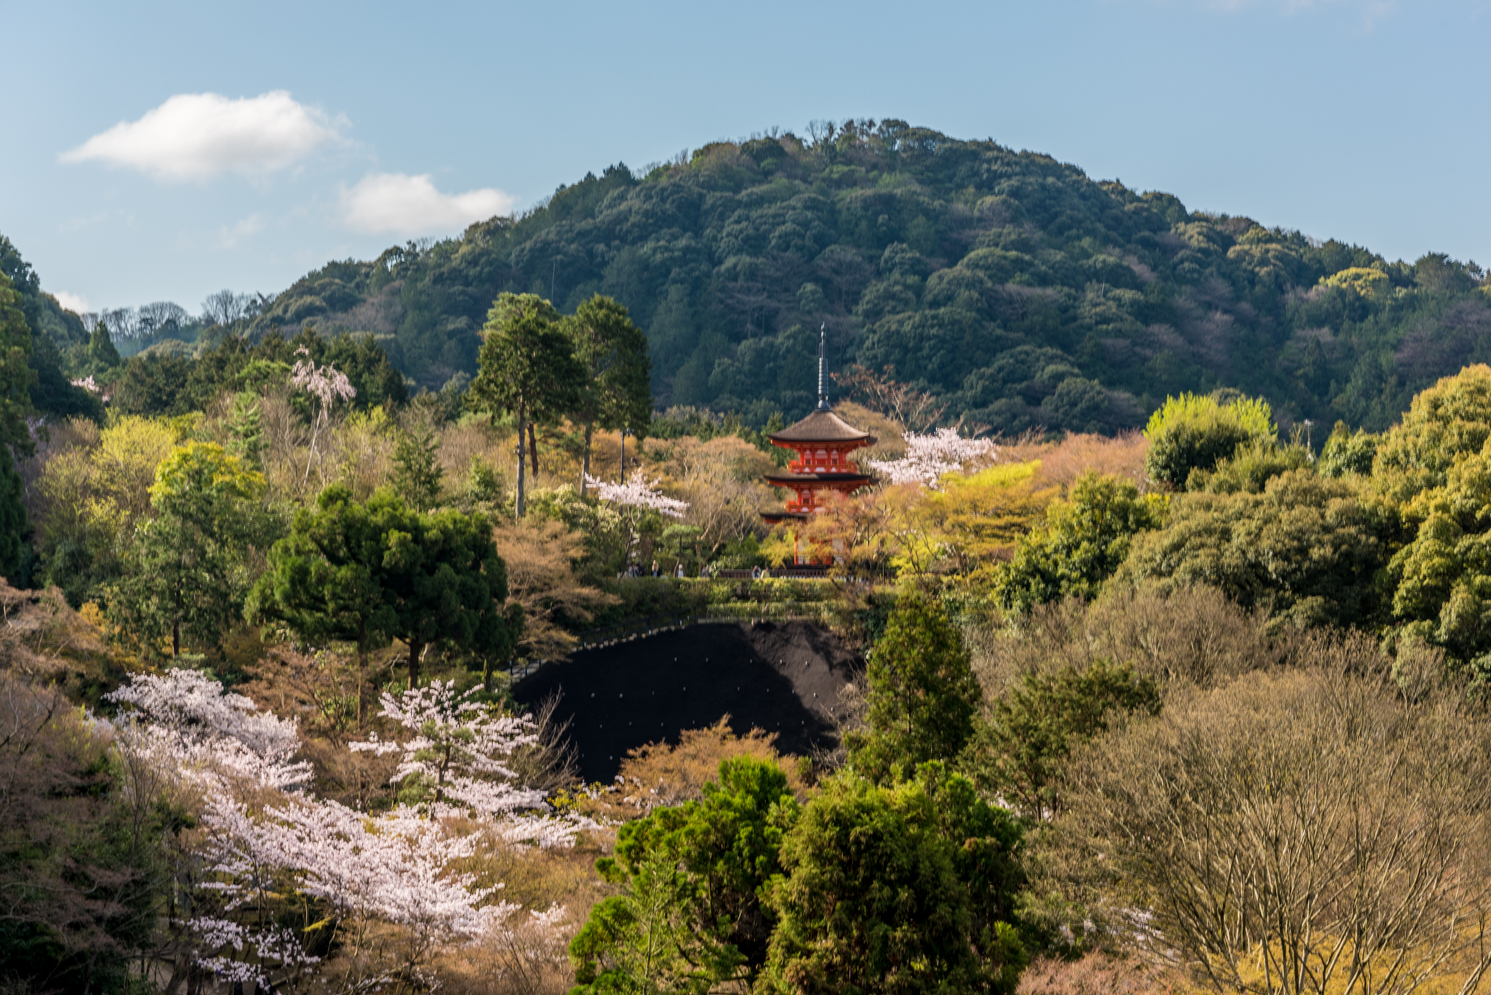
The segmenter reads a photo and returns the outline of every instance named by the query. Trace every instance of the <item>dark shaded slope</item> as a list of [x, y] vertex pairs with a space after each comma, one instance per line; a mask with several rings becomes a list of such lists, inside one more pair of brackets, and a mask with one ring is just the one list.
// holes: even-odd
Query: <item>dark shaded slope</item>
[[627, 750], [660, 740], [676, 743], [682, 730], [705, 727], [729, 714], [733, 730], [742, 735], [755, 726], [778, 735], [776, 746], [783, 753], [800, 755], [834, 742], [832, 710], [838, 707], [838, 691], [861, 669], [861, 662], [830, 633], [807, 622], [698, 625], [614, 646], [580, 651], [571, 660], [549, 665], [517, 685], [513, 693], [520, 702], [533, 705], [555, 691], [563, 693], [558, 716], [572, 718], [571, 734], [579, 750], [582, 776], [589, 781], [610, 781]]

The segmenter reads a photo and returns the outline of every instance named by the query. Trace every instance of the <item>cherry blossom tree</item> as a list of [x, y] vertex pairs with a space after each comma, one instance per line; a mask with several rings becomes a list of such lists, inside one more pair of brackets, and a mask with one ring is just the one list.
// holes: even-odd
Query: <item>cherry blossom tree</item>
[[[135, 768], [154, 770], [158, 778], [192, 785], [200, 796], [200, 869], [184, 891], [192, 961], [225, 982], [294, 993], [309, 984], [359, 992], [386, 986], [424, 989], [431, 980], [424, 972], [441, 947], [505, 935], [517, 905], [499, 900], [500, 884], [482, 883], [468, 865], [472, 858], [494, 846], [569, 846], [590, 820], [552, 814], [542, 792], [522, 787], [505, 761], [515, 749], [537, 742], [532, 718], [505, 716], [443, 682], [383, 697], [382, 716], [398, 724], [399, 737], [354, 744], [355, 749], [400, 755], [394, 779], [413, 799], [376, 816], [315, 795], [305, 788], [310, 765], [292, 760], [300, 744], [296, 723], [257, 709], [252, 700], [193, 670], [174, 670], [161, 675], [139, 675], [106, 698], [126, 711], [112, 727], [119, 753]], [[304, 939], [323, 930], [342, 952], [330, 963], [308, 953]], [[564, 917], [562, 907], [514, 925], [526, 935]]]
[[251, 699], [234, 693], [225, 693], [220, 683], [190, 669], [175, 669], [160, 675], [140, 674], [104, 698], [127, 709], [116, 731], [121, 748], [157, 765], [184, 780], [206, 787], [226, 777], [244, 778], [269, 788], [288, 789], [301, 787], [312, 776], [309, 762], [292, 760], [300, 745], [296, 719], [282, 719], [268, 711], [259, 711]]
[[689, 506], [689, 502], [669, 497], [660, 491], [657, 479], [649, 482], [639, 467], [626, 482], [609, 483], [589, 476], [585, 477], [587, 487], [593, 489], [599, 499], [618, 506], [628, 530], [628, 553], [640, 544], [643, 525], [642, 519], [649, 512], [676, 519], [682, 519]]
[[940, 490], [939, 481], [946, 474], [960, 470], [967, 464], [983, 459], [997, 458], [997, 448], [992, 441], [985, 439], [970, 439], [962, 437], [955, 428], [940, 428], [928, 434], [903, 433], [907, 448], [904, 457], [891, 461], [869, 460], [868, 465], [891, 484], [916, 483], [929, 488]]
[[316, 442], [320, 429], [327, 423], [330, 408], [340, 401], [351, 401], [356, 395], [356, 390], [345, 375], [330, 364], [318, 367], [304, 345], [296, 349], [296, 354], [303, 357], [295, 362], [291, 372], [291, 382], [294, 387], [309, 394], [318, 402], [319, 410], [313, 418], [313, 432], [310, 444], [310, 453], [303, 481], [308, 480], [309, 470], [315, 455]]
[[[282, 896], [293, 895], [313, 904], [321, 926], [347, 948], [345, 988], [359, 990], [391, 981], [419, 982], [424, 966], [440, 946], [477, 940], [500, 928], [518, 906], [493, 900], [500, 886], [479, 887], [474, 874], [456, 870], [456, 864], [476, 854], [481, 834], [459, 833], [404, 806], [377, 818], [328, 800], [301, 798], [255, 812], [221, 792], [210, 797], [203, 821], [210, 833], [203, 851], [209, 891], [220, 897], [220, 911], [193, 920], [193, 929], [204, 939], [198, 962], [227, 980], [271, 976], [280, 987], [290, 986], [312, 963], [297, 940], [287, 946], [285, 932], [267, 912], [285, 906]], [[374, 934], [379, 922], [401, 927], [401, 939], [391, 947]]]
[[657, 487], [658, 481], [647, 482], [642, 469], [637, 469], [626, 483], [608, 483], [589, 476], [585, 477], [587, 486], [594, 489], [599, 499], [625, 506], [653, 510], [669, 517], [681, 519], [689, 506], [687, 502], [665, 496]]

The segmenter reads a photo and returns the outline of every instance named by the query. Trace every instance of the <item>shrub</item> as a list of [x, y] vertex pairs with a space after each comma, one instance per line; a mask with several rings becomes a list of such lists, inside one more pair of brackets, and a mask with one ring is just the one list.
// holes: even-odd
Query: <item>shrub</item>
[[1480, 452], [1491, 433], [1491, 367], [1481, 364], [1468, 367], [1416, 395], [1401, 422], [1384, 433], [1377, 448], [1372, 471], [1382, 491], [1401, 502], [1426, 489], [1443, 485], [1448, 471], [1458, 458]]
[[995, 595], [1002, 608], [1027, 613], [1033, 606], [1068, 596], [1091, 599], [1125, 559], [1132, 537], [1144, 530], [1161, 526], [1168, 499], [1159, 495], [1140, 496], [1136, 485], [1120, 479], [1087, 474], [1078, 480], [1068, 500], [1055, 502], [1047, 509], [1046, 522], [1023, 537], [1010, 561], [995, 571]]
[[1399, 528], [1396, 512], [1347, 481], [1322, 479], [1308, 471], [1291, 471], [1268, 481], [1262, 494], [1188, 494], [1173, 503], [1168, 524], [1163, 529], [1138, 536], [1116, 579], [1132, 581], [1154, 578], [1176, 585], [1201, 583], [1216, 586], [1245, 608], [1270, 605], [1277, 616], [1302, 624], [1352, 625], [1368, 622], [1382, 614], [1385, 594], [1380, 576]]
[[1344, 422], [1337, 421], [1323, 448], [1316, 469], [1323, 476], [1334, 478], [1354, 474], [1365, 476], [1371, 473], [1375, 457], [1381, 440], [1380, 436], [1360, 430], [1352, 433]]
[[1193, 470], [1211, 471], [1220, 461], [1232, 456], [1239, 446], [1251, 440], [1271, 441], [1278, 435], [1270, 407], [1263, 399], [1238, 398], [1225, 403], [1212, 396], [1201, 396], [1185, 393], [1178, 397], [1170, 397], [1151, 417], [1144, 431], [1149, 446], [1144, 465], [1152, 480], [1173, 490], [1184, 489]]
[[767, 898], [779, 920], [758, 992], [800, 995], [959, 992], [1012, 993], [1027, 957], [1009, 918], [1020, 880], [1012, 858], [1021, 836], [1006, 813], [979, 800], [969, 781], [931, 764], [914, 780], [882, 788], [849, 773], [829, 780], [782, 842], [781, 860], [786, 876], [771, 883]]
[[1231, 456], [1219, 462], [1214, 470], [1193, 469], [1187, 481], [1187, 490], [1226, 494], [1243, 492], [1260, 494], [1269, 480], [1286, 472], [1311, 468], [1314, 461], [1310, 450], [1300, 443], [1280, 444], [1272, 440], [1252, 439], [1239, 446]]

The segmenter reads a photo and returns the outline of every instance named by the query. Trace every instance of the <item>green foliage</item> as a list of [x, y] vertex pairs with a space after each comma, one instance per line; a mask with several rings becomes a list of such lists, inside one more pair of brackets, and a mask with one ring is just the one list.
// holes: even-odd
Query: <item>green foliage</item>
[[1323, 447], [1316, 469], [1324, 477], [1335, 478], [1353, 474], [1365, 476], [1371, 473], [1377, 450], [1381, 440], [1379, 436], [1358, 429], [1354, 434], [1345, 423], [1338, 421]]
[[519, 450], [516, 507], [518, 518], [525, 513], [525, 463], [526, 431], [530, 422], [552, 422], [577, 408], [587, 383], [585, 368], [575, 359], [572, 340], [558, 326], [558, 314], [550, 303], [534, 294], [502, 294], [488, 313], [480, 356], [480, 371], [467, 394], [469, 408], [491, 414], [516, 415]]
[[31, 452], [31, 437], [25, 420], [32, 410], [28, 391], [35, 376], [27, 364], [32, 350], [32, 335], [19, 305], [19, 296], [12, 288], [10, 278], [0, 272], [0, 443], [14, 447], [22, 456]]
[[438, 462], [439, 440], [429, 426], [418, 426], [400, 433], [394, 451], [395, 470], [392, 483], [395, 490], [417, 511], [427, 511], [439, 503], [443, 486], [443, 469]]
[[1469, 662], [1482, 683], [1491, 677], [1491, 555], [1491, 452], [1483, 451], [1460, 459], [1446, 471], [1444, 485], [1424, 491], [1407, 505], [1404, 512], [1417, 526], [1412, 540], [1392, 558], [1391, 574], [1396, 583], [1392, 604], [1394, 616], [1408, 623], [1410, 631], [1451, 651], [1461, 661]]
[[628, 429], [640, 438], [646, 436], [652, 414], [651, 371], [646, 336], [632, 321], [626, 308], [611, 298], [598, 294], [578, 307], [574, 316], [564, 319], [561, 326], [572, 342], [574, 355], [584, 372], [584, 380], [572, 416], [585, 430], [584, 468], [588, 473], [590, 437], [595, 426], [610, 430]]
[[956, 758], [974, 731], [974, 719], [981, 701], [981, 690], [971, 670], [970, 658], [959, 633], [940, 606], [919, 595], [907, 593], [900, 598], [883, 633], [871, 652], [867, 675], [867, 729], [849, 734], [850, 766], [860, 774], [878, 782], [908, 777], [923, 762]]
[[1294, 470], [1268, 480], [1263, 493], [1190, 494], [1174, 499], [1166, 527], [1137, 536], [1119, 575], [1130, 582], [1153, 577], [1171, 585], [1200, 584], [1214, 585], [1245, 608], [1271, 606], [1275, 616], [1302, 625], [1365, 625], [1380, 619], [1386, 609], [1384, 568], [1399, 534], [1398, 513], [1350, 481], [1324, 479], [1307, 470]]
[[1405, 501], [1424, 490], [1444, 486], [1449, 469], [1458, 459], [1480, 452], [1491, 434], [1491, 367], [1476, 364], [1441, 380], [1413, 398], [1411, 406], [1400, 422], [1385, 433], [1378, 444], [1373, 467], [1380, 488], [1396, 500]]
[[87, 348], [87, 353], [90, 361], [98, 366], [100, 370], [111, 370], [119, 365], [122, 361], [119, 353], [113, 342], [107, 327], [103, 322], [99, 321], [90, 333]]
[[658, 540], [657, 551], [660, 556], [660, 562], [670, 569], [680, 563], [684, 565], [687, 576], [698, 576], [703, 563], [700, 548], [702, 529], [696, 526], [673, 523], [665, 526]]
[[1173, 490], [1185, 489], [1193, 471], [1211, 471], [1220, 462], [1232, 456], [1239, 446], [1251, 441], [1265, 443], [1273, 441], [1277, 434], [1270, 407], [1265, 401], [1239, 397], [1228, 402], [1219, 401], [1215, 396], [1199, 396], [1185, 392], [1178, 397], [1168, 397], [1163, 406], [1152, 415], [1144, 431], [1149, 447], [1146, 456], [1146, 470], [1152, 480]]
[[250, 391], [240, 391], [234, 395], [233, 404], [226, 421], [230, 440], [227, 448], [251, 467], [262, 471], [262, 455], [268, 445], [264, 432], [263, 422], [258, 395]]
[[239, 616], [250, 582], [248, 571], [251, 549], [269, 546], [271, 524], [256, 506], [265, 486], [262, 476], [217, 444], [190, 442], [174, 451], [157, 469], [150, 497], [157, 516], [138, 525], [126, 553], [126, 569], [109, 594], [107, 611], [111, 619], [153, 656], [169, 638], [171, 657], [179, 656], [185, 639], [202, 646], [216, 646]]
[[157, 352], [131, 357], [120, 369], [114, 385], [114, 407], [126, 413], [154, 415], [178, 415], [207, 409], [224, 391], [262, 393], [268, 385], [284, 381], [298, 356], [296, 350], [304, 347], [310, 359], [318, 365], [331, 364], [346, 375], [357, 392], [351, 404], [358, 410], [406, 402], [408, 394], [402, 378], [378, 343], [370, 337], [342, 334], [329, 338], [322, 336], [311, 326], [290, 340], [270, 331], [257, 344], [231, 334], [215, 347], [203, 350], [194, 357]]
[[0, 577], [4, 577], [11, 585], [18, 588], [27, 586], [27, 558], [31, 551], [28, 542], [29, 529], [24, 501], [24, 485], [8, 452], [0, 452]]
[[522, 609], [507, 605], [507, 571], [493, 544], [489, 521], [480, 511], [469, 515], [450, 509], [420, 515], [388, 488], [380, 488], [365, 504], [354, 501], [345, 485], [333, 485], [322, 492], [313, 508], [298, 512], [289, 534], [269, 551], [269, 568], [254, 587], [248, 608], [251, 619], [281, 621], [310, 640], [343, 639], [355, 642], [364, 652], [374, 636], [405, 641], [410, 688], [417, 684], [424, 649], [433, 645], [449, 646], [481, 658], [503, 660], [510, 656], [522, 629]]
[[10, 277], [0, 271], [0, 442], [6, 447], [0, 453], [0, 574], [20, 585], [20, 573], [27, 549], [27, 526], [22, 484], [13, 459], [31, 452], [31, 436], [25, 420], [31, 409], [29, 390], [33, 374], [27, 362], [31, 349], [31, 334], [21, 310], [17, 306], [20, 297], [12, 288]]
[[1082, 670], [1069, 666], [1053, 672], [1025, 672], [1004, 697], [996, 700], [969, 751], [968, 764], [982, 790], [1010, 800], [1022, 811], [1032, 818], [1045, 818], [1059, 809], [1059, 789], [1066, 762], [1072, 750], [1108, 728], [1110, 717], [1120, 713], [1158, 714], [1161, 704], [1160, 691], [1152, 680], [1136, 675], [1132, 666], [1098, 658]]
[[1053, 502], [1047, 509], [1045, 522], [1022, 537], [1010, 561], [996, 570], [995, 592], [998, 602], [1007, 610], [1024, 613], [1037, 605], [1073, 596], [1091, 600], [1125, 560], [1133, 537], [1142, 531], [1162, 526], [1169, 500], [1159, 495], [1140, 496], [1135, 484], [1113, 477], [1087, 472], [1073, 486], [1069, 499]]
[[1187, 490], [1217, 493], [1261, 493], [1269, 480], [1287, 471], [1312, 468], [1314, 462], [1313, 455], [1306, 446], [1298, 442], [1282, 444], [1275, 440], [1255, 438], [1241, 444], [1231, 456], [1219, 462], [1213, 471], [1193, 469], [1187, 481]]
[[787, 875], [774, 881], [767, 895], [779, 921], [758, 991], [773, 993], [897, 993], [978, 991], [1013, 993], [1026, 954], [1008, 917], [1018, 876], [1010, 865], [1020, 835], [1006, 815], [979, 800], [966, 778], [946, 774], [934, 764], [921, 778], [882, 788], [846, 772], [827, 781], [783, 841], [780, 859]]
[[740, 756], [722, 762], [718, 779], [703, 786], [703, 800], [656, 810], [619, 828], [615, 857], [598, 860], [599, 872], [622, 891], [598, 904], [570, 946], [580, 993], [671, 991], [704, 992], [729, 981], [752, 982], [764, 963], [774, 918], [761, 901], [762, 889], [779, 870], [778, 853], [784, 833], [797, 821], [799, 809], [781, 769], [772, 761]]

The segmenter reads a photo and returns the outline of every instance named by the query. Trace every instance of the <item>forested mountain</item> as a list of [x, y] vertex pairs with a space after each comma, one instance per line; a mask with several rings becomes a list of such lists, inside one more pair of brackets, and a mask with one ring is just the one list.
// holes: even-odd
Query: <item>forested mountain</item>
[[1193, 213], [1174, 197], [1091, 180], [1078, 167], [988, 141], [962, 141], [897, 121], [847, 123], [802, 140], [792, 134], [711, 144], [640, 176], [621, 164], [559, 189], [547, 203], [517, 219], [497, 218], [470, 227], [460, 239], [390, 249], [373, 262], [334, 262], [294, 284], [255, 320], [255, 329], [291, 332], [312, 321], [323, 329], [377, 332], [404, 373], [433, 388], [476, 367], [477, 331], [494, 296], [505, 289], [540, 293], [568, 312], [598, 290], [626, 304], [650, 337], [658, 401], [736, 410], [758, 424], [776, 410], [800, 415], [812, 402], [815, 332], [826, 322], [835, 365], [859, 364], [931, 390], [950, 401], [950, 411], [1010, 433], [1028, 428], [1111, 430], [1133, 426], [1168, 394], [1228, 387], [1267, 397], [1285, 420], [1336, 419], [1379, 429], [1395, 418], [1415, 390], [1486, 355], [1491, 315], [1479, 268], [1432, 254], [1412, 264], [1388, 261], [1366, 249], [1259, 226], [1247, 218]]

